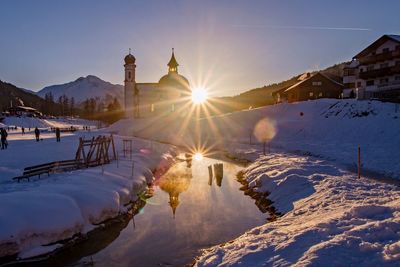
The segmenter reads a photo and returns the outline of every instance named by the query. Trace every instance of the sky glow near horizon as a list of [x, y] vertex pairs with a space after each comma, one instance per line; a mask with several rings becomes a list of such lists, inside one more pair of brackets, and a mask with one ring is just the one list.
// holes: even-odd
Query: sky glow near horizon
[[386, 1], [366, 2], [361, 0], [321, 1], [312, 0], [302, 1], [206, 1], [124, 1], [66, 1], [62, 3], [44, 0], [32, 1], [6, 0], [1, 2], [0, 28], [2, 35], [0, 46], [0, 79], [31, 90], [37, 91], [46, 86], [73, 81], [82, 76], [95, 75], [109, 82], [123, 84], [123, 59], [130, 47], [137, 60], [136, 81], [141, 82], [155, 82], [167, 72], [167, 64], [173, 46], [180, 66], [178, 72], [188, 78], [193, 87], [207, 87], [211, 96], [234, 95], [249, 89], [284, 80], [302, 72], [319, 69], [348, 60], [381, 35], [400, 33], [400, 24], [396, 13], [400, 6], [400, 2]]

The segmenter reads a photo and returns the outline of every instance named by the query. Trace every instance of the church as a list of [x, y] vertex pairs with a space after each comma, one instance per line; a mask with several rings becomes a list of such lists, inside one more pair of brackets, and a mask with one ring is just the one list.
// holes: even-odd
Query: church
[[175, 57], [174, 50], [173, 48], [171, 58], [167, 65], [168, 67], [168, 73], [160, 78], [158, 82], [150, 83], [137, 83], [135, 77], [136, 64], [136, 59], [130, 52], [124, 59], [125, 76], [124, 85], [124, 92], [125, 116], [128, 118], [141, 118], [164, 114], [174, 113], [181, 107], [188, 101], [191, 91], [189, 81], [183, 76], [178, 73], [178, 67], [179, 65]]

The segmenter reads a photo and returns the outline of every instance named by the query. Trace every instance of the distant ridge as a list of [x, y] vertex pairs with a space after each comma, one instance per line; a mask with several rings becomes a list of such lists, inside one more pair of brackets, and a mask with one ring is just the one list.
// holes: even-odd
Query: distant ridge
[[112, 98], [116, 97], [120, 102], [120, 104], [123, 99], [123, 85], [115, 84], [105, 81], [93, 75], [89, 75], [85, 77], [80, 77], [74, 81], [62, 84], [56, 85], [48, 86], [44, 88], [37, 93], [40, 97], [44, 98], [47, 93], [51, 93], [55, 101], [61, 96], [65, 95], [70, 98], [74, 97], [76, 103], [79, 104], [87, 99], [92, 98], [96, 98], [102, 100], [106, 100], [106, 98]]

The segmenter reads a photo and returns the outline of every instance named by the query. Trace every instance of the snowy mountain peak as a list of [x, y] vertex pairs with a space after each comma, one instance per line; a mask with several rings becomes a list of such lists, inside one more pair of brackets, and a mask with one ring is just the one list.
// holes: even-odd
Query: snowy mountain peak
[[74, 81], [67, 83], [56, 85], [49, 86], [44, 88], [37, 93], [39, 96], [44, 97], [48, 93], [52, 93], [54, 99], [58, 99], [60, 96], [65, 95], [70, 98], [74, 97], [76, 102], [79, 104], [89, 98], [98, 98], [104, 100], [111, 97], [112, 98], [116, 97], [120, 101], [122, 100], [123, 92], [123, 86], [118, 84], [113, 84], [109, 82], [105, 81], [94, 75], [88, 75], [85, 77], [80, 77]]

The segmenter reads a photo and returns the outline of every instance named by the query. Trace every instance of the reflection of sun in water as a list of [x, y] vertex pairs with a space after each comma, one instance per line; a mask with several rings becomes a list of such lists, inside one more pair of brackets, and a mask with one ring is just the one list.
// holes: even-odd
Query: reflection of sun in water
[[203, 159], [203, 155], [200, 153], [198, 152], [194, 154], [193, 158], [198, 161], [201, 161]]
[[204, 103], [207, 99], [207, 92], [204, 88], [200, 87], [196, 88], [195, 87], [192, 91], [192, 95], [191, 98], [193, 103], [196, 104], [200, 104]]

